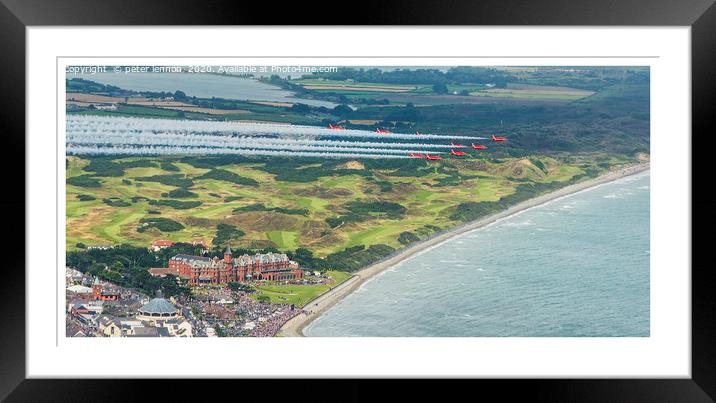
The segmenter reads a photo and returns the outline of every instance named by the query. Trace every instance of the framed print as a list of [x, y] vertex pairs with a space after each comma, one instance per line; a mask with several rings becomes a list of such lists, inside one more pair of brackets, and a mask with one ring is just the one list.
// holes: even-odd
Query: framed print
[[[8, 325], [3, 350], [5, 393], [12, 402], [42, 400], [47, 387], [68, 394], [102, 390], [112, 378], [209, 378], [235, 379], [283, 378], [469, 378], [497, 391], [510, 381], [563, 400], [708, 401], [715, 395], [709, 265], [694, 264], [692, 230], [692, 204], [692, 175], [710, 171], [691, 167], [710, 146], [693, 147], [694, 134], [704, 130], [713, 95], [713, 7], [708, 3], [650, 5], [651, 13], [635, 13], [643, 4], [604, 8], [570, 2], [560, 17], [525, 7], [507, 17], [498, 6], [458, 4], [448, 15], [424, 4], [399, 19], [390, 5], [371, 6], [377, 26], [249, 26], [246, 12], [231, 20], [236, 6], [225, 2], [212, 9], [174, 4], [170, 14], [159, 1], [135, 6], [9, 2], [3, 10], [6, 65], [3, 125], [11, 146], [25, 149], [23, 161], [7, 158], [9, 173], [25, 167], [25, 210], [9, 191], [8, 211], [25, 211], [25, 260], [7, 271], [3, 308]], [[132, 389], [120, 385], [114, 399], [129, 400]], [[98, 357], [111, 357], [109, 364], [87, 365]], [[263, 6], [251, 4], [252, 14], [261, 15]]]

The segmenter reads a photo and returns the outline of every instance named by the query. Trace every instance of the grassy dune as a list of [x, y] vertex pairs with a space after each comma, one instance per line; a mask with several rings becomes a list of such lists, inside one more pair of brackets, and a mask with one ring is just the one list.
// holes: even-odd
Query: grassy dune
[[[122, 158], [115, 161], [147, 160], [156, 166], [126, 168], [122, 177], [97, 176], [101, 185], [97, 187], [67, 186], [67, 249], [74, 250], [79, 242], [87, 245], [127, 243], [138, 246], [148, 246], [155, 238], [182, 241], [200, 240], [210, 244], [220, 223], [231, 224], [246, 234], [231, 246], [250, 247], [257, 244], [288, 250], [306, 246], [320, 257], [356, 245], [384, 244], [396, 248], [403, 247], [397, 238], [403, 231], [416, 231], [428, 234], [436, 228], [445, 229], [460, 223], [449, 218], [458, 205], [465, 202], [496, 201], [515, 192], [520, 184], [563, 182], [596, 167], [582, 161], [574, 161], [568, 164], [546, 157], [493, 161], [478, 159], [442, 162], [426, 175], [415, 177], [398, 175], [394, 169], [374, 169], [369, 176], [361, 170], [339, 170], [309, 182], [279, 180], [260, 163], [230, 164], [216, 167], [256, 181], [258, 185], [245, 185], [214, 179], [198, 179], [209, 170], [173, 160], [179, 171], [166, 171], [159, 167], [163, 157]], [[347, 203], [358, 201], [395, 203], [405, 208], [404, 214], [395, 219], [378, 212], [365, 214], [359, 218], [331, 227], [326, 220], [347, 215]], [[140, 179], [156, 175], [176, 175], [192, 181], [187, 190], [198, 196], [190, 199], [177, 199], [176, 202], [199, 201], [200, 205], [185, 209], [151, 203], [167, 200], [166, 194], [178, 187]], [[140, 220], [148, 217], [159, 217], [176, 221], [184, 228], [171, 232], [162, 232], [154, 226], [140, 231]], [[89, 174], [83, 169], [90, 163], [86, 158], [68, 157], [67, 178]], [[316, 166], [308, 163], [295, 169], [305, 169]], [[108, 202], [126, 204], [118, 207], [110, 206]]]

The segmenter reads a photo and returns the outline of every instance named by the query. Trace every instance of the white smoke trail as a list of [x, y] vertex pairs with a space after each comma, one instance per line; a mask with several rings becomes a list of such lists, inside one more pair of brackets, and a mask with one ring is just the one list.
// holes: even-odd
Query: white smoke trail
[[355, 153], [333, 153], [298, 151], [247, 149], [240, 149], [193, 147], [151, 146], [134, 147], [130, 146], [109, 147], [91, 146], [72, 145], [67, 147], [67, 153], [73, 155], [224, 155], [229, 154], [236, 155], [259, 156], [313, 157], [330, 158], [361, 158], [382, 159], [387, 158], [400, 159], [411, 158], [407, 156], [387, 154]]
[[312, 126], [238, 122], [181, 120], [126, 117], [118, 117], [83, 115], [68, 115], [66, 122], [68, 131], [111, 132], [138, 132], [189, 133], [228, 133], [251, 136], [262, 135], [351, 137], [373, 138], [408, 139], [413, 140], [417, 137], [430, 140], [481, 140], [486, 138], [482, 137], [424, 134], [419, 135], [398, 133], [382, 134], [364, 130], [336, 130]]
[[[277, 139], [258, 139], [254, 138], [240, 139], [222, 136], [198, 136], [166, 134], [136, 135], [122, 135], [112, 134], [108, 135], [74, 134], [69, 134], [66, 141], [68, 146], [79, 145], [101, 145], [122, 146], [126, 145], [186, 147], [227, 148], [250, 148], [276, 150], [346, 152], [358, 152], [394, 154], [421, 153], [425, 150], [388, 149], [371, 147], [352, 147], [351, 144], [338, 146], [316, 142], [314, 144], [290, 143], [279, 141], [263, 141]], [[431, 153], [440, 153], [434, 151]]]
[[91, 142], [95, 143], [110, 142], [117, 143], [123, 140], [133, 144], [152, 144], [161, 143], [170, 145], [174, 143], [187, 145], [228, 146], [242, 144], [318, 145], [329, 146], [360, 147], [403, 148], [431, 148], [442, 149], [452, 148], [452, 145], [440, 144], [418, 143], [384, 142], [363, 142], [339, 140], [298, 139], [290, 138], [273, 138], [246, 136], [236, 137], [223, 135], [185, 134], [172, 133], [136, 132], [127, 133], [114, 131], [109, 133], [100, 133], [89, 131], [73, 131], [67, 131], [67, 142]]

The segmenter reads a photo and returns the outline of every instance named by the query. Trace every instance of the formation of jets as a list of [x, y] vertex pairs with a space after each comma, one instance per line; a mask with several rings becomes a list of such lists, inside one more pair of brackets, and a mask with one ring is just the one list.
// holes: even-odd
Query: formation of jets
[[[456, 156], [469, 156], [467, 152], [453, 150], [456, 148], [468, 148], [468, 146], [462, 144], [451, 142], [450, 146], [451, 146], [450, 154]], [[417, 153], [410, 153], [409, 156], [415, 158], [423, 158], [427, 160], [439, 160], [443, 159], [436, 155]], [[492, 134], [490, 139], [494, 142], [502, 142], [507, 141], [507, 137], [499, 137]], [[484, 150], [489, 148], [485, 145], [471, 143], [471, 148], [477, 150]], [[344, 126], [329, 124], [327, 128], [335, 130], [345, 130]], [[392, 132], [386, 129], [377, 128], [375, 132], [383, 134], [391, 134]], [[419, 136], [424, 134], [416, 130], [415, 135]]]

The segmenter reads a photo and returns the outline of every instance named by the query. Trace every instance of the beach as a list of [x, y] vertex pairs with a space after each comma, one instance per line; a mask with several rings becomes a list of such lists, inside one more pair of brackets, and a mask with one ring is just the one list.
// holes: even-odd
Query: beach
[[486, 216], [480, 219], [449, 230], [402, 250], [391, 256], [355, 273], [353, 277], [307, 304], [303, 309], [304, 312], [288, 321], [281, 327], [280, 335], [294, 337], [303, 337], [303, 329], [310, 323], [373, 276], [419, 253], [453, 238], [511, 216], [531, 208], [544, 204], [553, 200], [631, 175], [649, 170], [649, 163], [630, 165], [608, 172], [597, 177], [573, 184], [549, 193], [538, 196], [515, 205], [497, 213]]

